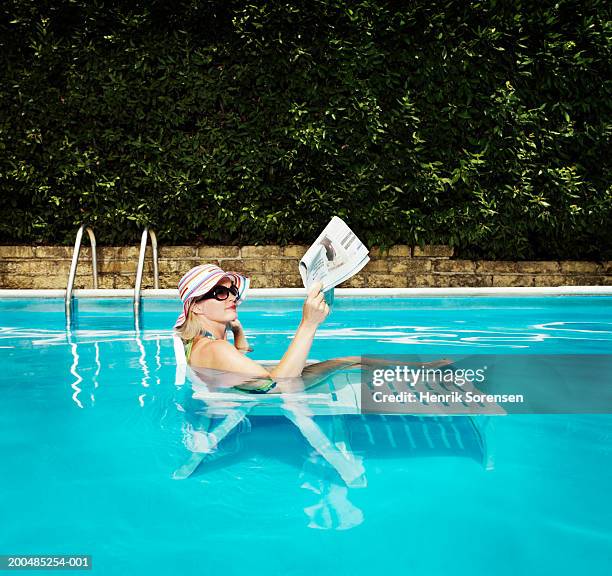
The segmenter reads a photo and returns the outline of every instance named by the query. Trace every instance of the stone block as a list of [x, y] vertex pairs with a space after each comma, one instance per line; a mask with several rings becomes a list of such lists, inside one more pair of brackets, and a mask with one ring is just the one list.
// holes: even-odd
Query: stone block
[[[140, 246], [124, 246], [122, 247], [103, 247], [98, 249], [98, 260], [133, 260], [137, 261], [139, 256]], [[151, 246], [147, 245], [146, 258], [151, 258]]]
[[[107, 274], [111, 273], [114, 274], [129, 274], [136, 275], [137, 261], [115, 260], [106, 260], [98, 263], [98, 269], [100, 273]], [[150, 263], [145, 261], [145, 268]]]
[[[45, 264], [50, 268], [41, 268], [40, 270], [50, 269], [50, 274], [64, 274], [67, 278], [70, 272], [71, 262], [67, 260], [61, 260], [56, 262], [50, 261], [46, 261]], [[84, 275], [93, 276], [93, 271], [92, 262], [87, 260], [80, 260], [78, 261], [76, 276]], [[98, 261], [97, 267], [99, 273], [100, 268], [100, 263]], [[45, 262], [40, 260], [39, 259], [38, 263]]]
[[117, 258], [117, 247], [101, 247], [97, 249], [97, 255], [98, 261], [105, 260], [112, 260]]
[[224, 266], [223, 270], [231, 270], [250, 276], [264, 272], [264, 265], [266, 261], [264, 259], [254, 258], [249, 259], [238, 259], [230, 263], [230, 261], [222, 261]]
[[295, 263], [291, 260], [270, 259], [272, 260], [263, 260], [264, 272], [267, 274], [291, 274], [297, 272], [297, 267]]
[[[35, 249], [35, 254], [36, 258], [59, 259], [71, 259], [73, 254], [74, 248], [73, 246], [37, 246]], [[85, 246], [83, 242], [80, 251], [80, 258], [84, 258], [91, 259], [91, 250], [89, 246]]]
[[518, 263], [515, 261], [475, 261], [475, 271], [480, 274], [495, 273], [510, 274], [518, 272]]
[[[7, 273], [19, 276], [38, 275], [63, 275], [68, 276], [70, 265], [70, 261], [66, 260], [57, 261], [30, 259], [24, 259], [22, 260], [12, 260], [4, 262]], [[91, 266], [87, 266], [85, 262], [81, 263], [91, 274]]]
[[410, 276], [409, 276], [406, 283], [406, 287], [413, 288], [424, 288], [435, 287], [435, 276], [432, 274], [415, 274]]
[[546, 274], [555, 274], [559, 272], [559, 262], [555, 261], [522, 261], [517, 263], [516, 271], [519, 273]]
[[67, 277], [60, 275], [26, 275], [2, 274], [0, 277], [0, 288], [5, 289], [66, 289]]
[[391, 274], [396, 274], [400, 275], [430, 272], [432, 265], [432, 261], [428, 259], [421, 259], [417, 260], [408, 258], [393, 258], [388, 260], [388, 272]]
[[406, 267], [407, 274], [420, 274], [430, 272], [432, 268], [432, 260], [422, 258], [424, 259], [408, 259], [403, 261]]
[[[93, 279], [91, 275], [89, 275], [78, 273], [75, 278], [73, 286], [73, 290], [86, 289], [94, 289]], [[63, 278], [60, 288], [65, 289], [67, 285], [67, 278]]]
[[178, 272], [169, 272], [167, 273], [160, 273], [160, 288], [165, 289], [163, 288], [176, 289], [179, 281], [183, 274]]
[[[151, 266], [151, 269], [146, 269], [143, 271], [142, 282], [142, 287], [154, 288], [154, 276], [153, 271]], [[131, 277], [132, 287], [135, 287], [136, 278], [135, 274]], [[128, 274], [122, 274], [129, 277], [131, 276]]]
[[365, 287], [372, 288], [383, 288], [404, 287], [406, 282], [406, 278], [402, 275], [380, 274], [368, 274]]
[[432, 260], [431, 264], [432, 271], [439, 272], [474, 273], [476, 270], [476, 262], [469, 260]]
[[388, 260], [388, 272], [392, 274], [404, 274], [408, 272], [409, 268], [408, 261], [402, 259], [396, 258]]
[[487, 274], [455, 274], [451, 273], [447, 274], [440, 273], [434, 275], [434, 287], [490, 287], [492, 284], [492, 276]]
[[[116, 258], [119, 259], [133, 261], [131, 260], [137, 261], [139, 257], [140, 253], [140, 245], [136, 246], [130, 246], [120, 247], [116, 249]], [[145, 259], [152, 259], [152, 249], [149, 243], [146, 248], [145, 255]]]
[[576, 286], [590, 286], [605, 285], [605, 275], [589, 274], [565, 274], [563, 282], [561, 285]]
[[284, 276], [283, 275], [284, 287], [291, 288], [303, 288], [303, 284], [300, 274], [288, 274]]
[[199, 261], [195, 259], [172, 259], [160, 258], [158, 262], [160, 276], [163, 274], [175, 273], [181, 276], [189, 270], [197, 265]]
[[534, 286], [539, 287], [555, 287], [560, 286], [567, 285], [567, 276], [559, 274], [543, 274], [539, 275], [534, 275]]
[[603, 265], [596, 262], [584, 261], [559, 261], [559, 268], [561, 273], [590, 273], [594, 274], [601, 273], [603, 269]]
[[[17, 286], [21, 288], [25, 287], [35, 289], [60, 289], [65, 290], [67, 286], [67, 277], [62, 275], [47, 275], [43, 276], [35, 276], [29, 278], [30, 285], [25, 285]], [[89, 283], [88, 287], [91, 288], [93, 284], [91, 277], [88, 278]], [[85, 282], [85, 279], [80, 278], [78, 279], [84, 286]]]
[[13, 274], [8, 274], [4, 272], [0, 272], [0, 289], [14, 289], [29, 288], [29, 285], [20, 283], [25, 282], [28, 280], [24, 277], [20, 277]]
[[240, 256], [240, 249], [238, 246], [224, 245], [217, 245], [213, 246], [201, 246], [197, 248], [197, 254], [198, 258], [208, 261], [208, 259], [237, 258]]
[[260, 274], [253, 278], [251, 284], [253, 288], [281, 288], [285, 287], [284, 275], [272, 274]]
[[283, 247], [281, 252], [284, 257], [296, 258], [297, 260], [301, 259], [308, 249], [308, 246], [300, 245], [288, 245]]
[[529, 287], [534, 286], [534, 276], [526, 274], [493, 274], [492, 286], [497, 287]]
[[368, 263], [363, 269], [364, 272], [369, 273], [389, 273], [389, 265], [388, 260], [384, 259], [371, 259]]
[[450, 246], [442, 245], [426, 245], [422, 247], [418, 246], [414, 246], [413, 251], [413, 257], [421, 257], [444, 258], [451, 258], [454, 254], [454, 248]]
[[118, 255], [119, 247], [101, 247], [97, 249], [97, 257], [99, 261], [104, 260], [110, 260], [119, 259]]
[[263, 270], [263, 263], [258, 265], [256, 262], [250, 263], [250, 266], [245, 265], [243, 261], [238, 259], [227, 260], [211, 261], [211, 263], [215, 263], [225, 271], [230, 272], [236, 272], [246, 276], [252, 277], [254, 273], [257, 273]]
[[98, 278], [98, 285], [99, 289], [114, 289], [114, 276], [111, 274], [101, 274]]
[[[116, 289], [134, 289], [135, 282], [135, 278], [134, 276], [119, 274], [115, 274], [113, 277], [113, 287]], [[146, 283], [143, 277], [143, 286], [140, 288], [146, 288]]]
[[158, 256], [161, 260], [162, 258], [169, 259], [194, 259], [197, 255], [197, 248], [193, 246], [160, 246], [158, 249]]
[[[148, 289], [154, 289], [154, 279], [152, 275], [151, 276], [147, 276], [143, 277], [141, 289], [143, 290]], [[134, 286], [134, 281], [132, 284], [132, 289]], [[160, 286], [161, 288], [161, 283]]]
[[388, 257], [411, 257], [412, 250], [411, 246], [405, 245], [395, 245], [390, 247], [388, 253]]
[[251, 246], [243, 246], [240, 250], [240, 254], [242, 258], [277, 258], [281, 256], [281, 247], [274, 245], [253, 245]]
[[367, 283], [366, 276], [362, 274], [357, 274], [348, 280], [339, 285], [340, 288], [361, 288], [366, 287]]
[[35, 251], [34, 247], [28, 246], [0, 246], [0, 259], [7, 259], [30, 258], [35, 258]]

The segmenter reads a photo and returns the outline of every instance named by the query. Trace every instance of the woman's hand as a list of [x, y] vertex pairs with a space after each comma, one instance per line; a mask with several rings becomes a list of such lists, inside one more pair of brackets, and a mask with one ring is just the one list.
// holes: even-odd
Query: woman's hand
[[227, 323], [227, 327], [232, 330], [232, 331], [235, 335], [238, 332], [243, 332], [243, 327], [237, 317], [236, 319]]
[[253, 351], [248, 342], [243, 328], [239, 320], [236, 317], [236, 319], [227, 323], [227, 328], [231, 329], [233, 333], [234, 337], [234, 346], [239, 350], [243, 352], [248, 352]]
[[321, 292], [322, 283], [316, 282], [311, 288], [303, 305], [302, 324], [316, 327], [322, 323], [329, 314], [329, 307], [325, 301], [323, 292]]

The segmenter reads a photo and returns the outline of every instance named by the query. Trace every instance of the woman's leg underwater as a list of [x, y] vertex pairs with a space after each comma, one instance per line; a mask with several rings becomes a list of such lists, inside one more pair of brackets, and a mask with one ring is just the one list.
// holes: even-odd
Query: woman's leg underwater
[[286, 379], [277, 379], [278, 384], [277, 389], [272, 393], [297, 392], [302, 391], [313, 387], [323, 382], [332, 375], [337, 372], [348, 368], [357, 369], [361, 369], [366, 367], [379, 366], [389, 367], [392, 364], [420, 367], [434, 368], [444, 366], [452, 363], [452, 361], [447, 359], [431, 362], [421, 363], [417, 362], [395, 361], [391, 359], [381, 359], [362, 356], [344, 356], [308, 365], [303, 369], [301, 377]]
[[302, 373], [302, 377], [309, 377], [328, 376], [335, 372], [349, 367], [357, 369], [374, 366], [383, 366], [388, 367], [392, 364], [404, 365], [408, 366], [433, 368], [447, 365], [453, 362], [448, 359], [442, 359], [437, 361], [421, 363], [417, 362], [396, 361], [392, 359], [378, 358], [373, 358], [365, 356], [348, 356], [331, 359], [306, 366]]

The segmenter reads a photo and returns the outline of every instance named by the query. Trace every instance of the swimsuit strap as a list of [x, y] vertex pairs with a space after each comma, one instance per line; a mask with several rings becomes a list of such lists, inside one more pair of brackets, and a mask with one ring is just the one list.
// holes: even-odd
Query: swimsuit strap
[[[189, 362], [190, 357], [195, 338], [184, 343], [185, 350], [187, 362]], [[200, 337], [205, 337], [214, 340], [218, 340], [210, 331], [205, 330], [200, 333]]]
[[193, 345], [193, 340], [188, 340], [190, 341], [184, 342], [184, 347], [185, 351], [186, 361], [189, 362], [190, 357]]

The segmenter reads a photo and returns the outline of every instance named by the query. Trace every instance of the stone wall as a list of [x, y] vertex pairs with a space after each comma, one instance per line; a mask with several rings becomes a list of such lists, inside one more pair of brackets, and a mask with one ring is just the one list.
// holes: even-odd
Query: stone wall
[[[375, 248], [370, 251], [371, 262], [359, 273], [341, 287], [493, 287], [584, 285], [612, 285], [612, 262], [560, 261], [477, 261], [453, 259], [453, 249], [446, 246], [427, 246], [423, 248], [397, 245], [384, 254]], [[224, 269], [246, 273], [252, 277], [252, 287], [302, 287], [302, 282], [297, 269], [299, 260], [308, 247], [299, 245], [283, 246], [160, 246], [159, 254], [160, 288], [175, 288], [181, 276], [193, 266], [208, 262], [216, 263]], [[34, 246], [0, 246], [0, 288], [65, 289], [71, 262], [72, 247]], [[99, 288], [134, 288], [139, 247], [103, 247], [98, 249]], [[92, 276], [90, 247], [82, 247], [75, 288], [92, 288]], [[153, 288], [151, 252], [150, 246], [147, 251], [143, 288]]]

